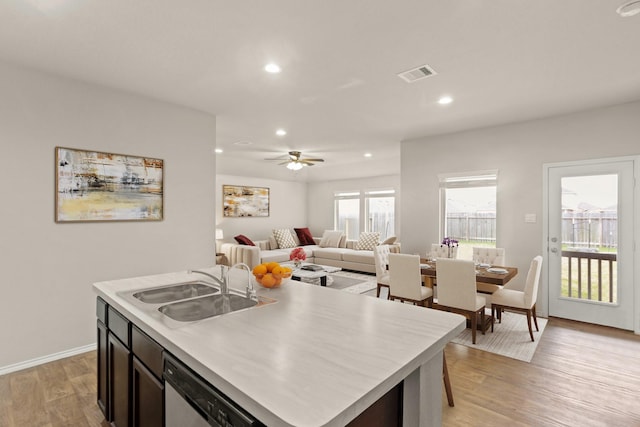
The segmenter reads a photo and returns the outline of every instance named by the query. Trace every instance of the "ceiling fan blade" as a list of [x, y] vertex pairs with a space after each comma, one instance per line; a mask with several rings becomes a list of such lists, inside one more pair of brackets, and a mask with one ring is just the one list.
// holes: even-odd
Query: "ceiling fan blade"
[[324, 162], [324, 159], [318, 158], [302, 158], [302, 153], [298, 151], [291, 151], [287, 153], [289, 154], [271, 158], [266, 158], [263, 160], [272, 161], [280, 161], [279, 165], [287, 165], [293, 163], [299, 163], [308, 166], [312, 166], [316, 162]]

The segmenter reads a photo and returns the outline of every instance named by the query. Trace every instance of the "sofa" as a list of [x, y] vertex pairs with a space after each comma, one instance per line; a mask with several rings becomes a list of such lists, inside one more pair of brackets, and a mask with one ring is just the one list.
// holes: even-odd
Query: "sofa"
[[[289, 261], [289, 255], [296, 246], [304, 249], [306, 256], [306, 262], [323, 265], [335, 266], [344, 269], [368, 273], [375, 273], [374, 250], [359, 249], [359, 240], [347, 240], [343, 234], [329, 242], [325, 237], [327, 232], [321, 237], [313, 237], [313, 244], [301, 245], [298, 236], [292, 231], [292, 236], [295, 243], [294, 247], [289, 247], [281, 248], [273, 234], [266, 240], [259, 240], [251, 242], [256, 246], [236, 243], [221, 243], [218, 251], [224, 254], [229, 264], [244, 263], [253, 269], [258, 264], [272, 261], [280, 263]], [[394, 243], [390, 245], [390, 252], [400, 253], [400, 243]]]

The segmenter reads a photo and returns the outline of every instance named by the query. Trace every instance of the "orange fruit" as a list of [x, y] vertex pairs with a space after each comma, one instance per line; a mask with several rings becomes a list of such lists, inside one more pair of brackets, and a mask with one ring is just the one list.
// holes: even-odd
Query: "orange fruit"
[[282, 277], [277, 277], [275, 283], [274, 287], [275, 286], [280, 286], [282, 281]]
[[276, 262], [270, 262], [266, 263], [267, 272], [271, 273], [275, 267], [279, 267], [279, 264]]
[[263, 264], [261, 264], [254, 267], [253, 272], [254, 275], [258, 275], [267, 273], [267, 266]]
[[281, 274], [283, 278], [287, 278], [291, 276], [292, 272], [292, 269], [288, 267], [284, 266], [285, 267], [281, 267]]
[[281, 277], [282, 273], [282, 271], [283, 267], [279, 266], [275, 267], [274, 267], [271, 273], [275, 276], [277, 277]]
[[276, 278], [270, 273], [266, 273], [262, 278], [262, 283], [261, 281], [262, 286], [266, 287], [267, 288], [271, 288], [276, 285]]

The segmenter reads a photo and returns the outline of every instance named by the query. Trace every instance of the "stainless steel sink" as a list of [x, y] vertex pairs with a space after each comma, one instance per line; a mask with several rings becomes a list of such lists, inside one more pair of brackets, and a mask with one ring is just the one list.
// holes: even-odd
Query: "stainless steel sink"
[[179, 301], [164, 305], [157, 309], [167, 316], [175, 320], [183, 322], [187, 322], [200, 320], [252, 307], [258, 305], [258, 301], [253, 300], [245, 297], [233, 294], [219, 295], [211, 295], [184, 301]]
[[151, 304], [157, 304], [197, 297], [212, 294], [219, 293], [218, 289], [207, 283], [202, 281], [194, 281], [190, 282], [182, 283], [136, 292], [132, 296], [143, 302]]

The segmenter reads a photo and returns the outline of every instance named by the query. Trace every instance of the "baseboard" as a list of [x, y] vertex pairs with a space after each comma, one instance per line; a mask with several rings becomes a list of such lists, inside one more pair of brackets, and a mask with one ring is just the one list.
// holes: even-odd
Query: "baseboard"
[[67, 350], [57, 353], [21, 362], [3, 367], [0, 367], [0, 376], [32, 367], [57, 360], [91, 351], [96, 351], [96, 343], [88, 345]]

